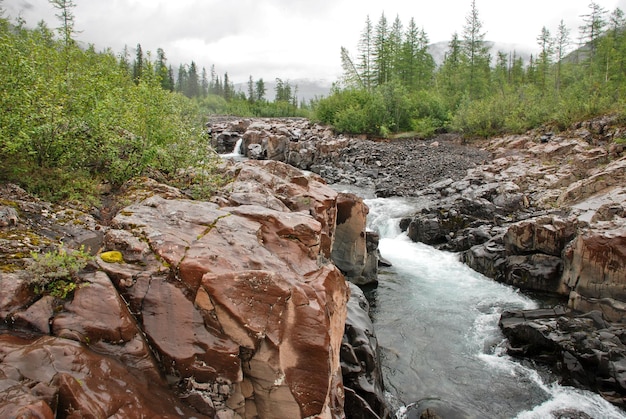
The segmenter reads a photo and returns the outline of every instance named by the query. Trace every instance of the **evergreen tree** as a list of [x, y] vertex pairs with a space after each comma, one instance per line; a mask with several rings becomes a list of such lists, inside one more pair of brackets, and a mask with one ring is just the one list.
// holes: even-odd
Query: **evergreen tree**
[[519, 86], [524, 83], [525, 72], [524, 69], [524, 63], [522, 57], [517, 57], [516, 53], [517, 52], [513, 51], [512, 56], [510, 53], [510, 60], [509, 79], [508, 77], [509, 83], [513, 86]]
[[500, 94], [504, 96], [506, 92], [505, 93], [505, 88], [508, 84], [509, 74], [509, 55], [502, 51], [498, 51], [497, 55], [495, 68], [493, 73], [493, 77], [495, 82], [494, 84]]
[[185, 93], [186, 96], [190, 98], [199, 97], [200, 89], [200, 81], [196, 65], [194, 61], [192, 61], [189, 67], [187, 74], [187, 83]]
[[563, 20], [561, 20], [557, 30], [557, 34], [554, 40], [556, 58], [555, 81], [555, 86], [557, 94], [560, 91], [562, 75], [561, 77], [563, 63], [563, 59], [565, 56], [566, 50], [570, 43], [569, 30], [566, 26]]
[[119, 66], [123, 73], [128, 76], [132, 77], [131, 69], [131, 65], [129, 59], [130, 56], [127, 45], [125, 45], [122, 51], [119, 56]]
[[74, 25], [75, 25], [74, 16], [72, 12], [72, 8], [77, 7], [72, 0], [48, 0], [53, 7], [58, 10], [58, 14], [55, 16], [61, 21], [61, 27], [58, 29], [65, 46], [68, 47], [73, 43], [73, 36], [75, 32]]
[[188, 75], [187, 70], [183, 64], [180, 64], [178, 70], [177, 78], [176, 83], [176, 91], [183, 94], [187, 91], [188, 81]]
[[140, 44], [137, 44], [135, 60], [133, 66], [133, 79], [136, 85], [142, 80], [143, 73], [144, 60], [142, 48]]
[[343, 71], [342, 79], [342, 83], [347, 86], [354, 87], [369, 89], [365, 82], [357, 67], [350, 56], [348, 51], [345, 47], [341, 47], [341, 63]]
[[265, 84], [262, 78], [261, 78], [256, 81], [255, 86], [255, 96], [256, 100], [261, 101], [265, 100], [266, 89]]
[[[357, 79], [359, 79], [361, 84], [369, 91], [375, 86], [374, 57], [374, 36], [373, 25], [368, 14], [365, 25], [360, 37], [358, 45], [358, 59], [356, 65], [350, 63], [347, 67], [352, 69], [354, 75], [358, 75]], [[342, 48], [342, 64], [344, 60], [344, 52]], [[345, 57], [349, 58], [349, 55], [345, 49]]]
[[255, 103], [255, 95], [254, 82], [251, 74], [247, 83], [248, 96], [247, 100], [251, 103]]
[[589, 59], [592, 60], [595, 56], [599, 40], [602, 35], [607, 24], [605, 17], [607, 11], [598, 4], [592, 1], [589, 5], [590, 12], [581, 16], [583, 19], [583, 24], [580, 28], [581, 38], [587, 45], [589, 52]]
[[223, 92], [223, 97], [228, 101], [232, 99], [234, 95], [235, 91], [234, 92], [234, 87], [230, 81], [229, 78], [228, 73], [224, 73]]
[[542, 29], [540, 34], [537, 38], [537, 42], [541, 49], [536, 62], [538, 74], [538, 83], [542, 90], [545, 91], [548, 77], [548, 71], [551, 67], [554, 51], [553, 39], [549, 30], [544, 26]]
[[375, 86], [380, 86], [390, 80], [390, 75], [391, 65], [390, 42], [389, 38], [390, 36], [388, 22], [383, 11], [375, 30], [375, 34], [373, 46], [373, 60], [374, 64], [373, 68], [375, 76]]
[[486, 86], [487, 81], [486, 77], [489, 73], [489, 64], [490, 60], [488, 47], [484, 39], [485, 34], [482, 30], [482, 23], [479, 18], [475, 0], [472, 0], [470, 13], [466, 16], [466, 23], [463, 29], [463, 39], [462, 48], [464, 61], [467, 68], [468, 80], [467, 91], [470, 99], [475, 99], [480, 98]]
[[626, 21], [624, 13], [621, 9], [617, 8], [609, 15], [608, 29], [605, 35], [601, 40], [599, 47], [599, 55], [601, 58], [599, 64], [604, 73], [604, 82], [607, 83], [614, 81], [618, 82], [625, 79], [623, 77], [624, 61], [626, 58], [623, 53], [626, 27]]
[[202, 97], [206, 97], [209, 93], [209, 84], [208, 75], [205, 67], [202, 68], [201, 85], [201, 95]]
[[167, 64], [167, 60], [165, 56], [164, 50], [161, 48], [157, 48], [157, 59], [155, 65], [155, 75], [160, 86], [164, 89], [172, 92], [174, 87], [170, 78], [169, 70]]
[[443, 95], [450, 100], [452, 107], [455, 107], [462, 92], [462, 85], [461, 85], [463, 77], [461, 73], [462, 61], [462, 44], [456, 31], [452, 36], [445, 54], [444, 60], [438, 74], [440, 81], [440, 85]]
[[399, 77], [399, 71], [401, 66], [400, 62], [402, 58], [401, 54], [402, 50], [403, 36], [403, 25], [398, 15], [396, 17], [391, 27], [388, 43], [389, 59], [389, 81]]
[[172, 91], [176, 90], [175, 89], [174, 71], [171, 65], [168, 68], [168, 86], [170, 86], [170, 90]]

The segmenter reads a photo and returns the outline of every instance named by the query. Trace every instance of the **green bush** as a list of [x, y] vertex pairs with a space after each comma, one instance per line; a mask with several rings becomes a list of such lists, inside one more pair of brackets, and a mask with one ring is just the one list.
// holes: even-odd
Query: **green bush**
[[138, 83], [134, 83], [127, 71], [121, 68], [116, 57], [109, 51], [98, 53], [91, 49], [84, 50], [75, 45], [68, 46], [54, 38], [52, 32], [42, 25], [33, 30], [18, 29], [0, 24], [0, 55], [7, 58], [0, 61], [0, 78], [3, 82], [0, 98], [0, 154], [3, 162], [0, 179], [19, 183], [28, 190], [51, 200], [75, 199], [87, 193], [87, 200], [95, 200], [96, 184], [104, 180], [118, 186], [134, 176], [159, 172], [171, 177], [179, 171], [210, 160], [213, 153], [203, 132], [199, 105], [182, 95], [164, 90], [156, 76], [147, 71]]
[[30, 253], [33, 261], [27, 268], [27, 272], [31, 275], [30, 282], [37, 294], [49, 294], [58, 298], [64, 299], [71, 295], [78, 285], [80, 281], [78, 274], [92, 258], [84, 249], [67, 251], [60, 246], [58, 249], [41, 255], [37, 253]]

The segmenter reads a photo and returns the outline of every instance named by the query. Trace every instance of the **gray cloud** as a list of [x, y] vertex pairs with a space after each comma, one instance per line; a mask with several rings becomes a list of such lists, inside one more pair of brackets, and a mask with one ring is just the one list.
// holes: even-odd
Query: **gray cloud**
[[[471, 0], [452, 0], [441, 2], [386, 0], [384, 4], [377, 0], [104, 0], [75, 0], [77, 38], [84, 43], [92, 43], [98, 48], [110, 47], [119, 53], [125, 45], [133, 49], [140, 42], [144, 51], [156, 52], [156, 48], [163, 48], [172, 66], [193, 61], [201, 67], [210, 68], [213, 64], [221, 75], [227, 71], [233, 80], [245, 82], [250, 74], [257, 78], [272, 79], [276, 77], [291, 79], [302, 77], [336, 79], [340, 72], [339, 50], [342, 45], [354, 52], [367, 14], [375, 24], [382, 12], [392, 21], [397, 14], [405, 24], [413, 16], [417, 24], [425, 29], [431, 42], [448, 41], [454, 31], [461, 32]], [[544, 24], [554, 31], [559, 20], [563, 18], [575, 34], [580, 16], [588, 11], [588, 0], [529, 0], [506, 4], [500, 0], [481, 0], [476, 2], [488, 39], [524, 45], [536, 49], [536, 38]], [[14, 18], [20, 14], [32, 27], [43, 18], [52, 27], [58, 26], [54, 10], [47, 0], [10, 0], [5, 6], [8, 15]], [[626, 8], [626, 0], [595, 0], [609, 11], [617, 7]]]

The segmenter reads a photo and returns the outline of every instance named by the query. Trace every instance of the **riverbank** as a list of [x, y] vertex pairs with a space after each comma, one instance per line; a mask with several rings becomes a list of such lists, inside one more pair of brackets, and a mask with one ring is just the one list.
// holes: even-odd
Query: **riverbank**
[[[626, 160], [624, 156], [626, 129], [616, 117], [606, 116], [577, 124], [562, 132], [539, 129], [520, 135], [496, 138], [466, 146], [459, 138], [446, 136], [431, 140], [370, 141], [364, 138], [335, 137], [329, 129], [304, 121], [281, 123], [242, 121], [231, 131], [231, 138], [241, 138], [242, 151], [252, 158], [276, 158], [319, 174], [329, 182], [359, 186], [375, 190], [377, 196], [416, 196], [422, 203], [400, 223], [413, 240], [460, 253], [469, 266], [491, 278], [524, 289], [559, 296], [568, 310], [551, 315], [529, 313], [512, 316], [523, 321], [505, 323], [520, 326], [510, 353], [550, 362], [572, 384], [595, 390], [617, 405], [623, 406], [625, 390], [621, 363], [625, 353], [620, 325], [626, 312], [626, 219]], [[558, 342], [569, 337], [567, 327], [578, 322], [569, 320], [581, 314], [594, 313], [601, 321], [582, 321], [577, 336], [584, 343], [560, 346]], [[548, 358], [544, 353], [555, 348], [558, 356]], [[534, 341], [522, 341], [519, 336], [536, 336]], [[606, 323], [618, 324], [616, 329]]]

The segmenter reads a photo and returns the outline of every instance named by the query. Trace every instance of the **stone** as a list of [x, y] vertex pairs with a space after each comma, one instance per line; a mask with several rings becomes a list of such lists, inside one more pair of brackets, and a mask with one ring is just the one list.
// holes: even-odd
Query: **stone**
[[13, 226], [13, 227], [17, 226], [19, 218], [18, 213], [14, 207], [4, 205], [0, 205], [0, 227], [9, 227]]
[[[194, 412], [172, 396], [165, 383], [156, 377], [146, 377], [140, 372], [131, 370], [113, 358], [93, 352], [81, 343], [57, 337], [23, 338], [2, 334], [0, 338], [0, 366], [4, 371], [8, 368], [15, 369], [19, 382], [32, 388], [42, 385], [51, 388], [58, 396], [56, 406], [47, 403], [48, 409], [40, 403], [33, 403], [33, 399], [19, 402], [19, 409], [23, 412], [40, 412], [43, 418], [50, 417], [50, 410], [55, 408], [60, 412], [73, 412], [66, 417], [74, 418], [91, 416], [137, 418], [146, 417], [179, 418], [181, 414], [187, 417], [194, 417]], [[0, 410], [8, 406], [0, 401]]]
[[351, 295], [347, 305], [348, 309], [344, 336], [341, 351], [341, 364], [346, 395], [346, 416], [354, 418], [370, 417], [377, 418], [384, 418], [389, 416], [390, 410], [385, 398], [378, 342], [372, 322], [369, 316], [369, 304], [362, 291], [357, 285], [350, 283], [350, 289]]
[[[337, 201], [337, 221], [335, 239], [331, 256], [334, 263], [350, 281], [362, 285], [370, 283], [376, 283], [377, 259], [372, 254], [373, 250], [368, 250], [368, 238], [365, 228], [368, 209], [361, 199], [352, 194], [339, 194]], [[369, 240], [375, 240], [371, 235]], [[378, 246], [371, 244], [370, 248]], [[372, 262], [368, 262], [371, 258]]]
[[[626, 228], [622, 228], [608, 231], [591, 231], [579, 235], [564, 252], [564, 263], [563, 282], [567, 289], [576, 293], [570, 300], [572, 308], [589, 311], [596, 308], [601, 309], [605, 306], [613, 306], [613, 309], [606, 310], [610, 321], [625, 321], [626, 313], [622, 307], [626, 299]], [[612, 304], [607, 304], [607, 299], [616, 301]]]
[[593, 389], [618, 406], [624, 406], [626, 402], [625, 371], [621, 366], [626, 364], [626, 347], [615, 335], [623, 333], [623, 326], [609, 326], [612, 334], [605, 329], [607, 323], [597, 311], [595, 315], [574, 316], [573, 313], [556, 310], [540, 309], [542, 310], [522, 310], [502, 313], [499, 324], [508, 341], [508, 353], [514, 356], [531, 358], [550, 365], [559, 370], [565, 379], [565, 383]]
[[545, 216], [522, 221], [511, 225], [508, 229], [503, 239], [507, 251], [512, 254], [521, 255], [533, 253], [543, 253], [549, 255], [560, 257], [562, 252], [565, 247], [575, 236], [577, 232], [578, 224], [576, 220], [572, 218], [566, 219], [556, 216]]

